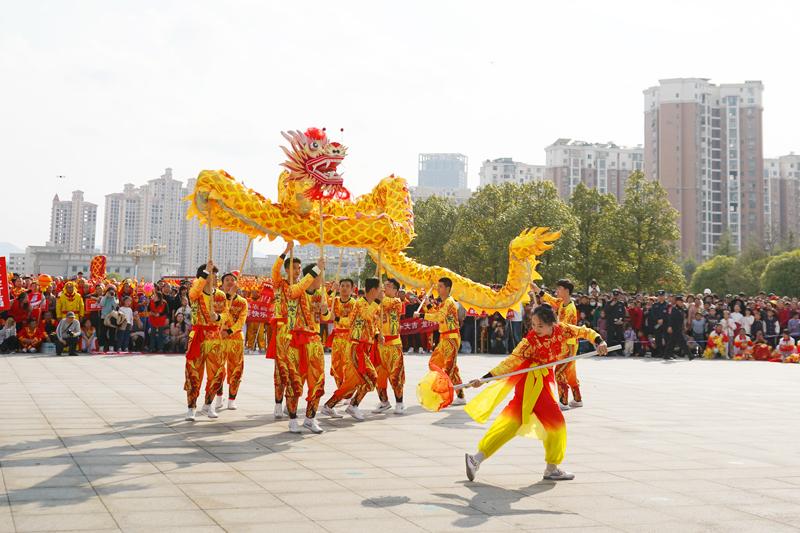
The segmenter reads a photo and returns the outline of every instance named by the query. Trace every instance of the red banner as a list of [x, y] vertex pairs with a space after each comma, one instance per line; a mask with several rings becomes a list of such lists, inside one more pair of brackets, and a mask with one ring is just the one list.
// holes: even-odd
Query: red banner
[[263, 297], [261, 300], [248, 302], [248, 316], [247, 321], [250, 322], [267, 323], [272, 319], [273, 313], [273, 308], [272, 299], [266, 300]]
[[400, 335], [427, 334], [438, 330], [438, 323], [425, 320], [421, 318], [411, 318], [407, 319], [402, 319], [400, 325]]
[[4, 311], [9, 309], [11, 305], [9, 294], [9, 289], [7, 272], [6, 261], [6, 257], [0, 257], [0, 311]]

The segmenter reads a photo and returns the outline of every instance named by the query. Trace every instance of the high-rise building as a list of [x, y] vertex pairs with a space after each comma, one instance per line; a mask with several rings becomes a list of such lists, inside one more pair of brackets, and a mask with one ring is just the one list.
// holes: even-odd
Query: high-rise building
[[774, 246], [793, 240], [796, 244], [800, 238], [800, 155], [792, 153], [776, 158], [764, 158], [764, 239], [766, 244]]
[[680, 212], [681, 250], [683, 256], [704, 260], [712, 255], [722, 234], [727, 231], [735, 248], [740, 249], [750, 240], [762, 241], [764, 234], [764, 200], [762, 126], [762, 98], [763, 86], [760, 81], [716, 85], [703, 78], [660, 79], [659, 85], [645, 90], [645, 173], [648, 178], [659, 181], [668, 191], [670, 202]]
[[180, 265], [182, 258], [182, 244], [181, 240], [187, 206], [183, 200], [185, 193], [182, 182], [172, 178], [172, 168], [166, 168], [164, 174], [159, 178], [150, 180], [142, 188], [142, 244], [158, 243], [166, 246], [166, 258], [165, 262]]
[[505, 183], [521, 183], [543, 181], [546, 175], [544, 165], [535, 165], [518, 162], [514, 162], [512, 158], [499, 158], [497, 159], [484, 161], [479, 172], [481, 187], [492, 184], [497, 185]]
[[619, 146], [611, 142], [603, 143], [592, 143], [565, 138], [561, 138], [545, 148], [546, 157], [545, 176], [554, 183], [562, 199], [568, 199], [579, 183], [584, 183], [587, 187], [596, 189], [603, 194], [611, 193], [620, 201], [622, 201], [627, 180], [631, 173], [643, 168], [643, 150], [642, 146], [632, 147]]
[[49, 244], [65, 248], [68, 252], [75, 253], [86, 251], [94, 251], [95, 243], [97, 216], [97, 205], [89, 202], [84, 201], [83, 191], [73, 191], [71, 200], [60, 200], [57, 194], [52, 200], [50, 235]]
[[454, 153], [423, 153], [419, 155], [418, 176], [418, 186], [423, 187], [453, 189], [467, 189], [467, 170], [468, 160], [466, 155]]
[[106, 194], [104, 218], [103, 252], [109, 254], [123, 254], [129, 252], [139, 245], [145, 242], [143, 236], [143, 196], [141, 188], [137, 188], [132, 184], [125, 184], [123, 193]]
[[422, 201], [432, 196], [436, 196], [444, 198], [458, 205], [466, 203], [470, 198], [472, 194], [471, 190], [467, 188], [449, 188], [437, 187], [413, 186], [409, 188], [410, 196], [413, 202]]

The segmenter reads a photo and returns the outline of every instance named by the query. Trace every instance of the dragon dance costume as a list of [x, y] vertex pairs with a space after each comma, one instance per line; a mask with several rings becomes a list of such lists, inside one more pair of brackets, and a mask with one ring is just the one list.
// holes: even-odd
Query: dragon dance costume
[[[206, 292], [207, 284], [207, 273], [193, 282], [189, 292], [189, 299], [192, 310], [192, 322], [193, 326], [188, 339], [185, 368], [185, 380], [184, 389], [187, 393], [187, 402], [190, 409], [196, 408], [196, 402], [200, 392], [204, 372], [207, 372], [206, 405], [210, 404], [223, 379], [222, 356], [219, 344], [221, 336], [220, 321], [224, 317], [220, 315], [225, 309], [226, 296], [224, 292], [215, 288], [210, 288], [211, 292]], [[217, 321], [212, 320], [212, 310], [217, 313]], [[215, 386], [211, 388], [212, 381]]]
[[[576, 368], [576, 360], [556, 366], [555, 377], [559, 395], [559, 402], [564, 406], [569, 406], [569, 391], [571, 390], [575, 402], [582, 403], [582, 396], [580, 390], [580, 383], [577, 377]], [[540, 294], [544, 302], [551, 306], [556, 311], [556, 315], [559, 322], [573, 325], [577, 325], [577, 309], [572, 300], [565, 304], [561, 299], [542, 291]], [[567, 342], [570, 346], [570, 356], [577, 354], [578, 344], [576, 339], [571, 339]]]
[[381, 303], [382, 313], [381, 331], [383, 338], [383, 343], [378, 346], [379, 362], [376, 388], [381, 402], [385, 404], [388, 400], [387, 383], [391, 385], [397, 402], [402, 404], [405, 377], [402, 342], [400, 338], [400, 319], [404, 312], [404, 305], [399, 298], [385, 297]]
[[[565, 421], [557, 402], [555, 391], [554, 374], [550, 367], [496, 381], [470, 401], [464, 409], [478, 423], [485, 423], [495, 409], [513, 389], [514, 397], [498, 416], [478, 445], [478, 449], [485, 459], [490, 457], [515, 436], [536, 437], [543, 441], [546, 463], [554, 465], [560, 464], [564, 458], [567, 437]], [[603, 341], [594, 330], [568, 324], [556, 323], [550, 336], [538, 336], [533, 330], [518, 344], [511, 354], [484, 377], [495, 376], [551, 362], [568, 357], [572, 350], [570, 341], [585, 339], [597, 344]]]
[[377, 378], [377, 373], [375, 366], [379, 360], [375, 338], [378, 332], [380, 305], [376, 302], [368, 302], [364, 297], [360, 297], [355, 303], [349, 319], [351, 329], [350, 338], [350, 350], [343, 366], [343, 379], [341, 384], [325, 404], [327, 408], [332, 409], [342, 400], [352, 395], [351, 405], [358, 406], [364, 396], [374, 388]]
[[[429, 367], [437, 367], [443, 370], [450, 378], [453, 384], [457, 385], [462, 383], [457, 362], [457, 357], [461, 342], [458, 314], [458, 310], [455, 300], [449, 295], [440, 306], [424, 314], [425, 320], [439, 323], [439, 342], [431, 355], [429, 362]], [[459, 398], [464, 398], [463, 389], [457, 392]]]
[[[219, 341], [224, 359], [224, 371], [227, 377], [229, 393], [229, 400], [235, 400], [242, 379], [244, 362], [244, 342], [243, 329], [248, 313], [248, 305], [246, 299], [237, 294], [227, 295], [225, 321], [221, 329], [227, 332], [227, 336]], [[221, 396], [223, 392], [222, 382], [216, 395]]]
[[350, 315], [354, 307], [356, 300], [352, 296], [345, 301], [341, 299], [341, 296], [336, 296], [333, 301], [334, 328], [332, 334], [328, 336], [327, 343], [327, 347], [331, 348], [331, 363], [330, 374], [334, 378], [337, 388], [341, 386], [344, 376], [344, 368], [345, 362], [349, 355], [351, 345], [350, 338]]

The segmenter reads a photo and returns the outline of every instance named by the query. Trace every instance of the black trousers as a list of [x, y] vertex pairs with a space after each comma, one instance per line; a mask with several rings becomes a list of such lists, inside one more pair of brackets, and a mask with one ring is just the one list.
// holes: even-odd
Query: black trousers
[[674, 332], [669, 336], [665, 353], [664, 356], [672, 356], [676, 347], [679, 348], [679, 352], [680, 356], [688, 355], [690, 352], [686, 339], [682, 331], [678, 332]]
[[665, 348], [668, 343], [668, 335], [666, 332], [666, 327], [662, 325], [662, 326], [656, 329], [654, 337], [655, 337], [654, 356], [661, 356], [666, 354]]
[[67, 347], [69, 351], [68, 353], [72, 354], [76, 353], [76, 350], [79, 339], [79, 337], [69, 337], [69, 336], [64, 339], [64, 343], [59, 340], [56, 340], [56, 351], [57, 355], [62, 355], [64, 348]]

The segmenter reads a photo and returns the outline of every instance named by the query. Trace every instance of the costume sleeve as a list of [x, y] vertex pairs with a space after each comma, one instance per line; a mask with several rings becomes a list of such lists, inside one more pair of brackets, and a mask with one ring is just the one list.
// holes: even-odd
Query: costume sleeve
[[281, 268], [284, 262], [284, 260], [280, 255], [273, 264], [271, 272], [271, 276], [274, 284], [278, 282], [282, 279], [281, 276]]
[[531, 357], [531, 347], [527, 339], [523, 339], [515, 348], [509, 356], [491, 370], [489, 374], [496, 376], [508, 373], [516, 370], [527, 361], [530, 361]]
[[561, 303], [561, 300], [557, 298], [546, 292], [543, 292], [541, 296], [542, 301], [552, 307], [557, 311], [560, 307]]
[[324, 314], [320, 313], [321, 317], [321, 321], [331, 321], [333, 318], [333, 307], [328, 299], [327, 291], [321, 287], [319, 292], [320, 296], [320, 307], [324, 301], [326, 305], [327, 309], [327, 313]]
[[428, 321], [440, 323], [444, 321], [444, 317], [446, 316], [446, 305], [442, 305], [433, 311], [424, 313], [424, 319]]
[[189, 297], [190, 301], [197, 301], [201, 299], [207, 282], [207, 278], [197, 278], [192, 284], [189, 291]]
[[84, 317], [85, 313], [85, 305], [82, 297], [79, 293], [77, 296], [78, 306], [78, 315], [81, 319]]
[[572, 302], [565, 307], [563, 321], [567, 323], [572, 325], [576, 325], [578, 320], [577, 311], [576, 306]]
[[563, 329], [564, 337], [567, 339], [581, 339], [586, 340], [595, 344], [603, 341], [602, 337], [594, 330], [584, 326], [578, 326], [570, 324], [562, 323], [560, 324]]
[[295, 299], [300, 297], [308, 288], [313, 282], [316, 276], [310, 274], [306, 274], [299, 282], [289, 286], [287, 291], [290, 298]]
[[59, 318], [63, 318], [62, 315], [62, 298], [59, 296], [56, 300], [56, 318], [61, 319]]

